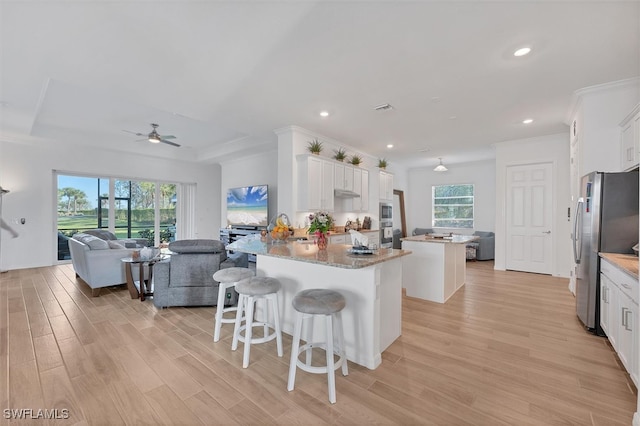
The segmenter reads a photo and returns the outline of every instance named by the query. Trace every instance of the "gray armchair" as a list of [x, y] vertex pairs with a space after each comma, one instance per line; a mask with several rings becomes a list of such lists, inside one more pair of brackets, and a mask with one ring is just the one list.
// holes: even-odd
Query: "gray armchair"
[[[220, 241], [214, 240], [196, 239], [194, 240], [179, 240], [170, 243], [168, 248], [172, 253], [170, 259], [155, 264], [153, 271], [154, 292], [153, 299], [155, 306], [162, 308], [172, 306], [212, 306], [217, 305], [218, 289], [218, 282], [213, 279], [213, 274], [218, 270], [231, 267], [248, 267], [248, 256], [244, 253], [237, 253], [228, 258], [224, 244]], [[224, 305], [231, 305], [237, 303], [237, 293], [233, 290]]]
[[473, 241], [477, 244], [476, 253], [476, 260], [493, 260], [495, 256], [495, 236], [494, 232], [486, 231], [475, 231], [473, 235], [480, 237], [479, 240]]

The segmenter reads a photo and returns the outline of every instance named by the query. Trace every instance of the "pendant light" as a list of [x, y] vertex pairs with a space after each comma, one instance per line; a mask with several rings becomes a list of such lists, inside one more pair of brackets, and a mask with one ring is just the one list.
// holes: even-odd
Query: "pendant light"
[[443, 164], [442, 162], [442, 158], [439, 158], [440, 161], [438, 167], [437, 165], [434, 169], [435, 172], [444, 172], [448, 170]]

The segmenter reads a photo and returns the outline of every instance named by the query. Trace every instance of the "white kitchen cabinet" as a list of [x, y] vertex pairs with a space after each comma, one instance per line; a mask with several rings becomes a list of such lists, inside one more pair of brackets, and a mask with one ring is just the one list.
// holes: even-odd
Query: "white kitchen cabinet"
[[617, 288], [605, 274], [601, 274], [601, 287], [600, 296], [601, 300], [600, 307], [600, 325], [614, 348], [617, 348], [617, 328], [615, 325], [615, 318], [612, 318], [617, 310]]
[[335, 189], [354, 191], [354, 167], [343, 164], [334, 164], [334, 177], [335, 175], [334, 181]]
[[603, 258], [601, 262], [601, 302], [605, 301], [608, 303], [601, 303], [600, 310], [601, 318], [600, 322], [604, 330], [607, 325], [606, 333], [619, 358], [637, 386], [639, 382], [639, 346], [640, 340], [637, 335], [638, 299], [638, 280], [620, 269], [612, 263]]
[[393, 201], [393, 174], [383, 171], [379, 171], [379, 197], [381, 201]]
[[[635, 360], [635, 355], [637, 351], [635, 347], [635, 325], [638, 305], [633, 302], [629, 296], [622, 292], [618, 292], [618, 306], [616, 318], [616, 323], [618, 331], [617, 346], [617, 352], [621, 361], [629, 373], [633, 376]], [[634, 380], [637, 384], [637, 376]]]
[[634, 109], [620, 124], [621, 130], [621, 140], [622, 170], [628, 171], [637, 167], [640, 161], [639, 151], [640, 149], [640, 103]]
[[302, 155], [298, 157], [298, 173], [299, 177], [298, 186], [298, 211], [333, 211], [334, 207], [334, 166], [333, 162], [324, 160], [318, 156], [312, 155]]
[[367, 212], [369, 211], [369, 172], [366, 170], [361, 170], [361, 189], [360, 196], [361, 194], [360, 201], [360, 211]]

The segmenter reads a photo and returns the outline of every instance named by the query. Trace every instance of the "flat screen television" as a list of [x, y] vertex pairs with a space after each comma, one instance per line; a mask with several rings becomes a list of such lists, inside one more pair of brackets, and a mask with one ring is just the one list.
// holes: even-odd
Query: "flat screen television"
[[268, 224], [268, 185], [257, 185], [235, 188], [229, 188], [227, 194], [227, 225], [234, 227], [266, 227]]

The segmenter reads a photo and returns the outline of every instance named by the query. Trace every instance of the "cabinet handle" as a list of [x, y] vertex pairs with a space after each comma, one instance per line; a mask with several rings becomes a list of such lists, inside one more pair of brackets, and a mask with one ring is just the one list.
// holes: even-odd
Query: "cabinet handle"
[[632, 329], [629, 323], [630, 323], [629, 318], [628, 320], [627, 314], [631, 314], [632, 312], [632, 311], [627, 309], [625, 313], [625, 320], [626, 320], [624, 324], [625, 328], [625, 330], [630, 331], [632, 331]]
[[609, 303], [608, 295], [609, 287], [605, 287], [604, 290], [603, 295], [603, 299], [605, 303]]
[[622, 282], [620, 282], [620, 286], [621, 284], [624, 288], [628, 289], [631, 289], [631, 286]]
[[621, 310], [622, 315], [621, 322], [622, 320], [622, 324], [627, 330], [626, 317], [626, 312], [628, 309], [624, 307], [622, 307]]

